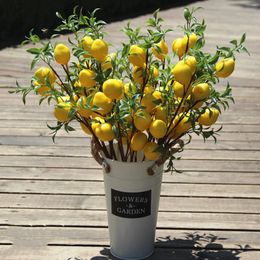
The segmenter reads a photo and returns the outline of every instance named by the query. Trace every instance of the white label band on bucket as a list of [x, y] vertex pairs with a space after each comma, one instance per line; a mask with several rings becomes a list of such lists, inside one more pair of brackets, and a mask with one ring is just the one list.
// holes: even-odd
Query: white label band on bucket
[[118, 217], [129, 218], [138, 218], [145, 217], [151, 215], [151, 190], [146, 191], [142, 192], [124, 192], [111, 189], [111, 200], [112, 214], [118, 216]]

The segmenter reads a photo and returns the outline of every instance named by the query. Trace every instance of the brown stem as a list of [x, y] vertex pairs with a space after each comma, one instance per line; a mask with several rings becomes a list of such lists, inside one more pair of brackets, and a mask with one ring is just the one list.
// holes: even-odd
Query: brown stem
[[67, 88], [67, 87], [60, 77], [58, 73], [56, 71], [51, 65], [51, 64], [42, 59], [43, 62], [49, 66], [60, 81], [66, 92], [69, 96], [71, 96], [70, 92]]
[[[69, 68], [67, 63], [65, 66], [63, 64], [62, 67], [66, 74], [68, 78], [68, 82], [69, 81], [74, 92], [76, 92], [75, 89], [75, 88], [72, 81], [69, 73]], [[79, 97], [79, 95], [77, 94], [78, 99]]]
[[108, 151], [107, 147], [103, 141], [101, 141], [101, 145], [103, 149], [105, 154], [106, 154], [107, 158], [112, 159], [112, 155], [108, 153], [110, 152]]
[[130, 154], [130, 162], [133, 162], [134, 152], [135, 151], [131, 151]]
[[122, 161], [126, 161], [126, 159], [124, 155], [123, 145], [122, 142], [122, 138], [120, 137], [118, 141], [118, 146], [120, 153]]
[[110, 143], [109, 144], [110, 152], [112, 156], [112, 159], [113, 157], [116, 161], [117, 159], [116, 154], [114, 149], [113, 140], [108, 142]]
[[[192, 106], [188, 107], [187, 111], [181, 116], [176, 124], [171, 130], [168, 134], [169, 136], [173, 131], [178, 125], [188, 112], [190, 110], [198, 103], [204, 100], [199, 100], [195, 102]], [[182, 134], [175, 139], [176, 140], [180, 139], [180, 138], [186, 134], [188, 132], [186, 132]], [[167, 144], [169, 144], [171, 139], [170, 137], [166, 143]]]
[[127, 145], [125, 157], [127, 162], [127, 160], [129, 155], [130, 149], [130, 143], [127, 137]]
[[92, 128], [89, 123], [85, 118], [78, 115], [76, 117], [77, 121], [78, 121], [84, 124], [88, 129], [91, 133], [94, 140], [98, 147], [98, 149], [102, 150], [104, 154], [107, 158], [110, 158], [110, 156], [105, 146], [102, 146], [102, 145], [97, 137], [94, 132]]
[[126, 161], [124, 154], [123, 146], [122, 142], [121, 133], [119, 122], [118, 121], [117, 125], [119, 133], [118, 146], [120, 153], [122, 161]]
[[185, 53], [187, 53], [189, 46], [189, 35], [187, 35], [187, 44], [185, 49]]
[[141, 96], [140, 103], [143, 97], [145, 86], [147, 83], [148, 82], [147, 71], [149, 71], [148, 63], [148, 59], [149, 53], [147, 48], [146, 53], [146, 61], [145, 65], [146, 63], [145, 72], [145, 76], [143, 78], [143, 83], [142, 87]]
[[164, 57], [162, 65], [162, 68], [164, 71], [165, 67], [165, 57]]
[[134, 155], [134, 161], [137, 162], [137, 152], [135, 152]]
[[169, 134], [169, 130], [173, 122], [178, 114], [182, 104], [191, 85], [191, 83], [193, 79], [193, 77], [192, 77], [188, 85], [188, 87], [184, 93], [180, 103], [179, 104], [176, 111], [175, 112], [175, 113], [171, 120], [169, 126], [168, 124], [167, 132], [164, 138], [164, 140], [167, 139], [167, 138]]

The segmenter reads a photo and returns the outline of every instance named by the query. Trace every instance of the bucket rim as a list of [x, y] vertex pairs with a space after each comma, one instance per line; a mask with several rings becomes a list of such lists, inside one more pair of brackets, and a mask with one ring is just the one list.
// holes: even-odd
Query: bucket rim
[[153, 164], [157, 162], [156, 161], [150, 160], [135, 162], [119, 161], [120, 160], [111, 159], [104, 157], [104, 161], [105, 160], [108, 162], [116, 163], [117, 164], [130, 165], [134, 166], [132, 165], [148, 165], [148, 166]]

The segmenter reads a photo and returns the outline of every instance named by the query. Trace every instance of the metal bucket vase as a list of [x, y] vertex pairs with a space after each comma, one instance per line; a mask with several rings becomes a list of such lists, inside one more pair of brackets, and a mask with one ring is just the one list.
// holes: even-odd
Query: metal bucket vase
[[163, 165], [157, 166], [153, 161], [135, 162], [124, 162], [107, 159], [105, 159], [105, 163], [109, 166], [109, 174], [106, 167], [103, 167], [108, 221], [109, 232], [110, 238], [111, 254], [116, 257], [123, 259], [143, 259], [151, 255], [154, 249], [154, 242], [160, 195], [163, 167]]

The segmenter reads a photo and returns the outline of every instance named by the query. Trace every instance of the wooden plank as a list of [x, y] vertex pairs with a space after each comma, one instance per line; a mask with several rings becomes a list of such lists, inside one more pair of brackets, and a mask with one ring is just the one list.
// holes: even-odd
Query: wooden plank
[[[64, 149], [64, 147], [56, 146], [47, 146], [43, 147], [37, 146], [18, 146], [0, 145], [0, 155], [9, 156], [39, 156], [60, 157], [64, 156], [73, 157], [86, 157], [91, 158], [93, 157], [90, 150], [90, 147], [72, 147], [69, 149]], [[260, 161], [260, 150], [255, 151], [236, 150], [235, 154], [233, 150], [218, 150], [220, 151], [209, 149], [199, 149], [201, 150], [187, 148], [181, 155], [183, 159], [198, 159], [202, 158], [206, 160], [209, 159], [223, 160], [226, 159], [231, 160], [235, 160]]]
[[[26, 136], [28, 137], [22, 136], [18, 137], [12, 136], [0, 136], [0, 144], [3, 145], [36, 146], [61, 146], [65, 148], [63, 149], [67, 149], [67, 147], [86, 147], [90, 145], [89, 138], [65, 137], [57, 137], [54, 144], [51, 137], [38, 137]], [[193, 140], [187, 147], [195, 149], [209, 149], [224, 150], [222, 149], [229, 150], [260, 150], [260, 141], [255, 141], [239, 140], [233, 141], [223, 140], [219, 140], [216, 145], [215, 142], [211, 140], [207, 140], [204, 144], [203, 140]]]
[[[75, 196], [67, 195], [52, 195], [24, 194], [0, 194], [0, 208], [19, 209], [50, 209], [57, 210], [61, 209], [74, 210], [103, 210], [106, 208], [105, 203], [105, 199], [103, 195], [97, 196], [91, 196], [79, 195]], [[168, 196], [160, 198], [160, 206], [159, 211], [176, 212], [190, 212], [211, 213], [215, 212], [222, 213], [235, 213], [256, 214], [260, 214], [260, 204], [258, 199], [251, 200], [253, 199], [217, 198], [205, 198], [179, 197]]]
[[[107, 226], [107, 212], [104, 210], [76, 210], [66, 210], [62, 209], [58, 210], [54, 209], [1, 209], [0, 225], [17, 226], [53, 226], [72, 227], [99, 226], [103, 227]], [[260, 231], [260, 214], [243, 214], [238, 213], [234, 214], [226, 213], [214, 213], [180, 212], [159, 212], [157, 227], [160, 228], [170, 228], [174, 226], [177, 229], [201, 229], [224, 230], [245, 230]], [[171, 208], [175, 207], [171, 204]]]
[[[104, 186], [103, 182], [95, 181], [79, 181], [81, 182], [73, 181], [53, 181], [23, 180], [0, 180], [0, 193], [15, 193], [38, 194], [50, 194], [93, 195], [104, 195]], [[167, 183], [162, 184], [162, 196], [172, 196], [205, 197], [232, 198], [260, 198], [260, 192], [259, 185], [244, 185], [240, 184], [235, 185], [211, 184], [196, 184], [192, 183], [188, 184], [178, 183], [179, 184]]]
[[[92, 260], [96, 259], [100, 259], [114, 260], [119, 259], [112, 256], [108, 247], [85, 247], [75, 246], [71, 247], [61, 246], [57, 246], [53, 247], [44, 247], [28, 249], [24, 249], [12, 247], [4, 247], [1, 251], [3, 252], [3, 256], [2, 260], [17, 260], [17, 256], [19, 256], [19, 260], [46, 260], [46, 258], [50, 260], [62, 260], [66, 259], [75, 260], [91, 259]], [[260, 258], [260, 251], [252, 251], [234, 250], [230, 249], [226, 250], [204, 250], [206, 249], [199, 250], [181, 249], [175, 248], [171, 249], [163, 248], [156, 248], [152, 256], [145, 259], [150, 260], [156, 260], [160, 259], [169, 260], [182, 260], [193, 259], [193, 257], [200, 256], [207, 257], [209, 259], [208, 257], [215, 257], [219, 259], [236, 259], [238, 256], [240, 260], [249, 260], [256, 259]]]
[[[103, 260], [114, 260], [119, 259], [114, 257], [110, 254], [109, 247], [85, 247], [75, 246], [71, 247], [61, 246], [44, 247], [30, 248], [24, 248], [24, 249], [8, 246], [10, 247], [0, 247], [2, 254], [2, 260], [17, 260], [17, 256], [19, 255], [19, 260], [46, 260], [46, 256], [50, 260], [62, 260], [66, 259], [75, 260], [81, 260], [85, 259], [98, 260], [98, 259]], [[248, 251], [228, 249], [226, 250], [209, 250], [203, 249], [199, 250], [183, 249], [175, 248], [171, 249], [165, 248], [156, 248], [154, 253], [146, 260], [156, 260], [160, 259], [167, 260], [182, 260], [193, 259], [193, 257], [199, 257], [203, 256], [204, 259], [209, 259], [213, 257], [217, 259], [236, 259], [238, 256], [240, 260], [249, 260], [256, 259], [260, 258], [260, 251]]]
[[[234, 122], [243, 124], [245, 122], [252, 124], [260, 124], [260, 117], [258, 117], [259, 113], [255, 112], [248, 112], [242, 113], [238, 112], [236, 113], [234, 112], [226, 113], [221, 120], [222, 124], [228, 123], [232, 123]], [[42, 113], [42, 115], [34, 112], [19, 113], [19, 112], [15, 113], [3, 112], [0, 111], [0, 118], [7, 118], [15, 120], [26, 120], [35, 119], [40, 120], [43, 122], [54, 119], [52, 113], [48, 114], [46, 113]]]
[[[4, 127], [0, 128], [0, 136], [12, 136], [10, 135], [17, 136], [46, 136], [50, 137], [51, 130], [46, 127], [46, 129], [33, 129], [25, 128], [27, 129], [17, 128], [2, 128]], [[260, 132], [258, 133], [247, 133], [237, 132], [234, 136], [234, 133], [225, 132], [221, 132], [219, 137], [217, 138], [220, 140], [228, 140], [235, 141], [233, 140], [252, 141], [260, 141]], [[77, 130], [79, 131], [71, 132], [69, 135], [68, 133], [64, 131], [60, 131], [57, 135], [57, 137], [63, 137], [67, 138], [76, 137], [80, 137], [84, 138], [89, 137], [80, 129]], [[193, 134], [193, 140], [202, 140], [202, 137], [197, 135]], [[219, 127], [215, 127], [216, 130]]]
[[[1, 227], [0, 238], [8, 238], [15, 245], [20, 247], [27, 245], [31, 251], [33, 247], [49, 245], [63, 245], [94, 246], [92, 245], [109, 246], [109, 241], [108, 232], [107, 228], [94, 228], [86, 227], [82, 228], [76, 227], [72, 228], [44, 227]], [[172, 247], [183, 248], [193, 248], [194, 244], [188, 241], [194, 239], [200, 243], [202, 248], [207, 246], [207, 249], [215, 248], [216, 243], [222, 243], [223, 249], [228, 248], [239, 248], [240, 244], [243, 248], [246, 244], [255, 249], [260, 249], [260, 232], [256, 231], [228, 231], [208, 230], [204, 229], [201, 231], [197, 230], [157, 229], [156, 234], [157, 247], [172, 248]], [[215, 244], [211, 240], [215, 238]]]
[[[42, 180], [65, 181], [103, 181], [103, 174], [101, 169], [77, 169], [73, 170], [64, 168], [45, 168], [41, 167], [37, 168], [29, 167], [0, 167], [0, 179], [10, 180], [14, 179], [19, 180]], [[176, 173], [172, 174], [168, 172], [163, 174], [163, 183], [203, 183], [210, 184], [208, 183], [221, 184], [260, 184], [260, 174], [257, 172], [238, 172], [237, 170], [231, 171], [225, 171], [217, 172], [210, 170], [206, 171], [187, 171], [180, 173], [182, 174]]]
[[[84, 158], [74, 157], [59, 157], [37, 156], [28, 156], [24, 157], [18, 156], [0, 156], [0, 167], [4, 166], [5, 167], [12, 165], [12, 167], [42, 167], [61, 168], [80, 169], [84, 169], [92, 168], [97, 169], [101, 166], [92, 158], [82, 157]], [[175, 161], [175, 166], [179, 169], [186, 171], [208, 171], [213, 169], [215, 171], [233, 171], [235, 170], [241, 172], [260, 172], [260, 165], [259, 161], [251, 161], [243, 160], [245, 161], [236, 160], [205, 160], [202, 158], [199, 159], [192, 159], [188, 160], [184, 159], [180, 161]]]

